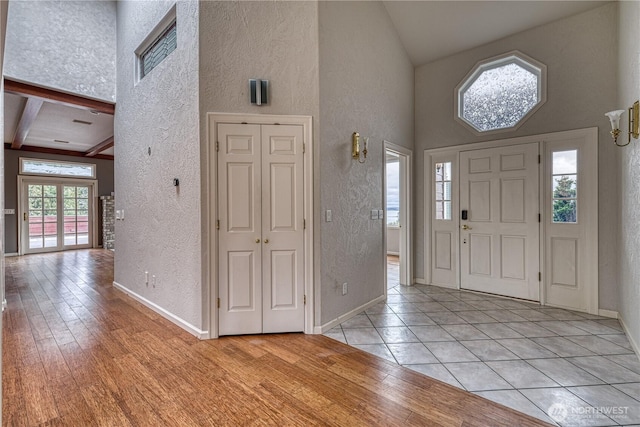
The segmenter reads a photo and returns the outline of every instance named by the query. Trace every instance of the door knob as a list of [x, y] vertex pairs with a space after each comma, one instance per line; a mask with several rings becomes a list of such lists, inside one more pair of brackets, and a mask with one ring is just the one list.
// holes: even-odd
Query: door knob
[[473, 228], [468, 226], [469, 225], [464, 224], [462, 227], [463, 230], [470, 230]]
[[265, 239], [264, 242], [266, 244], [270, 243], [269, 242], [269, 239]]
[[260, 243], [260, 239], [256, 239], [255, 242], [256, 243]]

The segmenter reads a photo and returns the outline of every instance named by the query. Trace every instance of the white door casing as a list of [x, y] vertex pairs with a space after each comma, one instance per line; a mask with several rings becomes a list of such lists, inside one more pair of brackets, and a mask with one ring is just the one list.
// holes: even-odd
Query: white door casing
[[304, 298], [304, 220], [303, 126], [291, 126], [248, 124], [221, 124], [217, 128], [219, 149], [218, 158], [219, 277], [219, 335], [303, 331], [305, 323]]
[[467, 210], [468, 220], [461, 219], [460, 236], [461, 267], [460, 278], [462, 288], [536, 301], [540, 300], [539, 268], [539, 204], [538, 143], [531, 143], [505, 147], [460, 152], [460, 211]]
[[[411, 214], [412, 210], [411, 196], [412, 192], [412, 184], [411, 180], [412, 174], [413, 155], [411, 150], [385, 140], [383, 143], [384, 147], [385, 153], [389, 152], [397, 156], [399, 160], [399, 221], [400, 225], [399, 230], [400, 237], [399, 248], [400, 269], [399, 274], [399, 281], [401, 285], [409, 286], [413, 284], [412, 265], [413, 256], [412, 251], [412, 233], [413, 227]], [[383, 264], [385, 268], [384, 276], [386, 281], [387, 275], [387, 256], [386, 251], [383, 251]], [[386, 178], [386, 161], [384, 164], [385, 169], [383, 175], [383, 189], [387, 187]], [[387, 202], [385, 189], [383, 203], [386, 209]], [[387, 232], [383, 233], [386, 247]], [[387, 291], [386, 282], [384, 292], [386, 297]], [[387, 218], [383, 218], [385, 229]]]

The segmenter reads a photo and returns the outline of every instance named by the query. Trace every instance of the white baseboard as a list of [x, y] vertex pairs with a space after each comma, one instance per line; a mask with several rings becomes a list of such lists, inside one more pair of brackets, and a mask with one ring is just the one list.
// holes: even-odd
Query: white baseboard
[[622, 317], [618, 317], [619, 322], [620, 322], [627, 337], [636, 355], [636, 356], [640, 358], [640, 347], [639, 343], [635, 342], [635, 341], [624, 321]]
[[414, 283], [418, 284], [427, 285], [426, 280], [422, 278], [414, 278]]
[[323, 325], [314, 327], [314, 334], [322, 334], [326, 332], [339, 324], [344, 322], [348, 320], [356, 315], [361, 313], [373, 306], [377, 304], [386, 300], [385, 295], [381, 295], [381, 296], [352, 310], [337, 318], [328, 322]]
[[124, 293], [162, 316], [173, 323], [200, 339], [209, 339], [209, 331], [202, 331], [189, 323], [140, 295], [132, 291], [120, 284], [114, 281], [113, 286]]
[[19, 256], [19, 253], [15, 252], [17, 253], [5, 253], [4, 256], [7, 257], [12, 257]]
[[619, 319], [619, 313], [616, 311], [609, 310], [603, 309], [599, 309], [598, 311], [598, 315], [604, 317]]

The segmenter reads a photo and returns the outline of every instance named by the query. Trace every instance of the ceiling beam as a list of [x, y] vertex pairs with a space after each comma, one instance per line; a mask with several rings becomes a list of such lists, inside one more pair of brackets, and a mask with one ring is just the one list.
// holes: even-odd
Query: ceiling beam
[[[63, 155], [67, 156], [80, 157], [85, 157], [85, 152], [67, 150], [57, 149], [43, 147], [24, 145], [17, 151], [30, 152], [35, 152], [47, 154]], [[114, 160], [114, 156], [110, 155], [103, 155], [99, 154], [92, 157], [94, 159]], [[4, 148], [7, 149], [11, 149], [11, 143], [5, 143]]]
[[114, 136], [111, 136], [105, 140], [86, 151], [84, 155], [87, 157], [93, 157], [100, 153], [101, 152], [114, 146]]
[[115, 104], [84, 97], [55, 90], [41, 87], [26, 83], [20, 82], [6, 78], [4, 78], [4, 92], [20, 95], [29, 98], [36, 98], [50, 102], [87, 110], [91, 110], [110, 115], [114, 115], [115, 109]]
[[10, 148], [15, 149], [20, 149], [22, 146], [31, 128], [34, 123], [43, 104], [43, 100], [38, 98], [27, 98], [27, 101], [18, 124], [14, 138]]

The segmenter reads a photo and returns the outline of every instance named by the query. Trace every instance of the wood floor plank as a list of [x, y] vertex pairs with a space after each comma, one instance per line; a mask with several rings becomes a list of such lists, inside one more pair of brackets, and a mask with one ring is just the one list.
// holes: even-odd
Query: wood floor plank
[[9, 305], [3, 314], [3, 425], [8, 426], [239, 426], [368, 426], [375, 425], [406, 426], [541, 426], [542, 422], [323, 336], [292, 334], [230, 337], [201, 341], [113, 287], [113, 251], [84, 250], [7, 258], [6, 263], [6, 294]]

